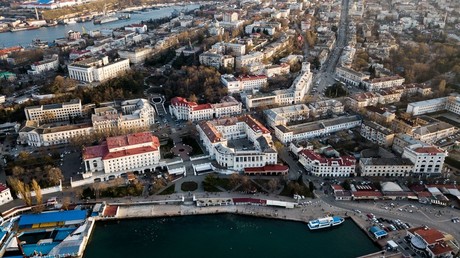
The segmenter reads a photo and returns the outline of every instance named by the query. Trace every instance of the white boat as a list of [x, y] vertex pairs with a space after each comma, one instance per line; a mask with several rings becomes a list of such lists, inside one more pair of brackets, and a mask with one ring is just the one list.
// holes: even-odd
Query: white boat
[[312, 220], [308, 222], [308, 226], [310, 230], [313, 230], [337, 226], [343, 223], [345, 220], [344, 218], [337, 216], [332, 217], [328, 216], [330, 217], [319, 218], [315, 220]]

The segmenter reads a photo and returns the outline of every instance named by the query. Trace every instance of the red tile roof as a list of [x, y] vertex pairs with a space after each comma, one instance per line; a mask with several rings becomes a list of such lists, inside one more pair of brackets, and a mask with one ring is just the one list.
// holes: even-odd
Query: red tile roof
[[375, 191], [355, 191], [357, 192], [353, 192], [353, 196], [356, 197], [381, 197], [383, 196], [381, 192]]
[[264, 75], [246, 75], [244, 76], [240, 76], [239, 75], [238, 80], [242, 81], [255, 80], [261, 79], [265, 79], [268, 77]]
[[[107, 140], [107, 145], [109, 150], [115, 148], [127, 146], [131, 145], [135, 145], [144, 143], [148, 143], [153, 141], [155, 142], [155, 136], [154, 136], [149, 132], [141, 132], [143, 133], [138, 133], [121, 136], [112, 137], [108, 137]], [[159, 140], [157, 139], [156, 139], [157, 142]]]
[[435, 244], [435, 243], [444, 239], [444, 236], [439, 230], [425, 227], [417, 227], [419, 228], [415, 228], [409, 229], [410, 232], [418, 235], [426, 241], [428, 245]]
[[342, 191], [345, 189], [340, 185], [331, 185], [332, 189], [335, 191]]
[[452, 248], [443, 241], [440, 242], [432, 246], [429, 246], [429, 248], [434, 255], [436, 256], [440, 256], [443, 254], [449, 253], [449, 252], [453, 251], [453, 248]]
[[239, 119], [241, 122], [245, 122], [253, 131], [257, 132], [261, 132], [264, 134], [270, 133], [270, 131], [258, 121], [255, 119], [250, 115], [246, 115], [239, 117]]
[[103, 216], [111, 217], [115, 217], [117, 215], [119, 206], [106, 206], [105, 210], [104, 208]]
[[326, 164], [327, 166], [331, 166], [333, 162], [337, 162], [339, 166], [351, 166], [356, 164], [356, 160], [354, 157], [350, 156], [342, 156], [339, 158], [329, 158], [322, 156], [322, 155], [311, 150], [303, 149], [299, 154], [305, 157], [310, 160], [317, 160], [318, 162], [322, 164]]
[[106, 142], [103, 142], [101, 145], [85, 147], [83, 150], [83, 154], [82, 155], [84, 160], [87, 159], [92, 159], [105, 156], [108, 152], [108, 150]]
[[288, 166], [280, 165], [265, 165], [267, 166], [259, 167], [254, 167], [244, 168], [244, 173], [251, 173], [268, 172], [288, 172], [289, 168]]
[[4, 184], [0, 183], [0, 193], [8, 189], [10, 189]]
[[156, 151], [158, 150], [158, 148], [150, 147], [139, 147], [141, 148], [136, 148], [124, 150], [113, 152], [108, 152], [104, 157], [103, 155], [103, 160], [105, 160], [123, 157], [128, 156], [136, 155], [140, 154], [145, 153]]
[[12, 47], [0, 49], [0, 55], [3, 55], [8, 54], [12, 52], [19, 51], [23, 49], [21, 46], [14, 46]]
[[427, 146], [429, 147], [421, 147], [414, 149], [415, 152], [420, 153], [429, 153], [431, 154], [442, 153], [444, 152], [440, 149], [436, 147], [432, 146]]
[[266, 204], [266, 200], [261, 199], [249, 198], [232, 198], [232, 199], [235, 204], [238, 203], [251, 203], [262, 204]]

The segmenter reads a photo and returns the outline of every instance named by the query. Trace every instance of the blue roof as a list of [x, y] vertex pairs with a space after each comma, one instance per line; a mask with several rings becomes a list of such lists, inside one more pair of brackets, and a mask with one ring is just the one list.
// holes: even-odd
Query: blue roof
[[59, 244], [60, 243], [54, 242], [50, 243], [42, 244], [41, 245], [35, 244], [24, 245], [22, 246], [23, 252], [26, 256], [31, 256], [35, 253], [40, 253], [44, 255], [48, 254], [53, 248]]
[[30, 214], [21, 216], [18, 224], [20, 227], [23, 226], [44, 223], [61, 222], [65, 221], [80, 220], [84, 220], [86, 217], [86, 210], [71, 210], [69, 211], [64, 211], [48, 212], [37, 214]]
[[376, 226], [374, 226], [370, 228], [369, 231], [374, 234], [374, 235], [378, 237], [387, 235], [387, 232]]

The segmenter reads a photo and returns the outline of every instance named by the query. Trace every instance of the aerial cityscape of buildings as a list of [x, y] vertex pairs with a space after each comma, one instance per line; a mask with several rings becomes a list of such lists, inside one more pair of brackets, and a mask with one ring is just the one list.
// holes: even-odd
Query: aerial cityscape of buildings
[[[86, 245], [94, 223], [93, 217], [74, 210], [41, 212], [50, 205], [44, 203], [42, 196], [75, 193], [76, 199], [139, 197], [147, 199], [162, 193], [183, 195], [174, 203], [158, 201], [155, 205], [193, 203], [198, 207], [249, 205], [306, 209], [305, 197], [315, 197], [332, 207], [338, 207], [355, 220], [376, 242], [388, 238], [382, 247], [389, 252], [398, 252], [404, 257], [454, 257], [460, 248], [453, 239], [460, 236], [449, 223], [458, 223], [460, 159], [460, 2], [452, 0], [392, 1], [358, 0], [293, 1], [240, 0], [181, 3], [160, 3], [132, 6], [121, 1], [99, 5], [94, 1], [38, 1], [0, 3], [0, 42], [5, 42], [0, 51], [0, 151], [2, 157], [0, 179], [0, 224], [0, 256], [9, 257], [20, 251], [27, 257], [61, 257], [65, 254], [79, 256]], [[49, 251], [20, 239], [35, 228], [67, 233], [48, 239]], [[121, 218], [128, 213], [119, 213], [120, 207], [104, 202], [87, 209], [100, 218]], [[268, 199], [235, 199], [232, 194], [266, 194]], [[415, 226], [401, 226], [396, 221], [403, 211], [415, 214], [403, 217]], [[295, 203], [270, 200], [270, 195], [294, 197]], [[384, 225], [372, 213], [395, 220]], [[38, 213], [19, 217], [8, 215], [30, 210]], [[406, 237], [396, 235], [391, 225], [405, 231]], [[208, 192], [222, 192], [222, 197], [209, 197]], [[356, 201], [374, 200], [374, 206]], [[29, 41], [27, 46], [20, 41], [24, 36]], [[8, 36], [19, 42], [10, 45]], [[46, 39], [40, 31], [51, 33]], [[57, 220], [53, 212], [64, 216]], [[357, 208], [367, 211], [367, 218]], [[18, 208], [22, 199], [26, 205]]]

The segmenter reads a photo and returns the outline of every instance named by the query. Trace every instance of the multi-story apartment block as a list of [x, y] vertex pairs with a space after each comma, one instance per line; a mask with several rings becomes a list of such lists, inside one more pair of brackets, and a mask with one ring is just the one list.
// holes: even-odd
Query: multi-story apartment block
[[437, 147], [433, 146], [426, 146], [419, 144], [413, 144], [405, 147], [402, 156], [404, 158], [408, 158], [414, 165], [413, 173], [417, 175], [435, 176], [439, 176], [442, 171], [444, 161], [447, 156], [447, 152]]
[[273, 105], [280, 105], [282, 106], [296, 104], [302, 101], [309, 90], [311, 86], [312, 80], [312, 74], [310, 71], [310, 64], [307, 62], [303, 62], [301, 71], [294, 81], [290, 88], [285, 90], [277, 90], [270, 93], [260, 94], [262, 93], [252, 94], [242, 94], [242, 98], [245, 102], [245, 104], [248, 109], [262, 106]]
[[55, 71], [58, 69], [59, 65], [59, 59], [57, 54], [54, 54], [51, 58], [45, 59], [41, 61], [31, 64], [31, 69], [26, 72], [30, 75], [38, 75], [48, 71]]
[[448, 137], [457, 133], [458, 129], [454, 126], [450, 124], [446, 123], [442, 121], [433, 121], [428, 124], [419, 126], [413, 130], [411, 135], [416, 139], [430, 144], [442, 139]]
[[74, 99], [68, 102], [57, 104], [53, 104], [37, 106], [30, 106], [24, 108], [25, 115], [27, 120], [31, 120], [36, 121], [40, 123], [46, 122], [47, 123], [61, 121], [67, 121], [72, 118], [82, 116], [82, 107], [80, 99]]
[[378, 145], [386, 147], [390, 147], [392, 145], [394, 137], [394, 133], [389, 129], [380, 125], [380, 124], [376, 123], [372, 121], [363, 121], [362, 125], [361, 126], [360, 134], [366, 139], [373, 142], [378, 144]]
[[235, 67], [236, 69], [240, 69], [244, 67], [247, 67], [251, 65], [262, 63], [262, 62], [264, 58], [264, 54], [261, 52], [256, 51], [245, 55], [235, 57]]
[[315, 176], [322, 177], [348, 177], [355, 174], [356, 159], [354, 157], [350, 156], [328, 157], [312, 150], [304, 149], [298, 153], [299, 159], [299, 163], [301, 163], [308, 172]]
[[279, 125], [286, 125], [292, 121], [301, 121], [307, 119], [309, 116], [310, 111], [308, 107], [304, 104], [294, 105], [264, 110], [264, 114], [266, 118], [267, 123], [270, 127], [274, 128]]
[[152, 54], [153, 50], [152, 48], [134, 48], [132, 49], [122, 49], [118, 50], [118, 53], [119, 57], [124, 59], [128, 59], [131, 64], [138, 64], [142, 63]]
[[200, 64], [207, 66], [210, 66], [218, 68], [218, 69], [222, 67], [234, 67], [235, 58], [233, 56], [220, 54], [218, 53], [214, 50], [215, 51], [207, 51], [199, 55], [199, 60]]
[[0, 206], [2, 205], [10, 202], [13, 201], [13, 197], [12, 197], [10, 189], [4, 184], [0, 183]]
[[289, 74], [290, 70], [290, 65], [285, 63], [281, 63], [280, 65], [273, 65], [265, 67], [264, 72], [265, 75], [270, 78], [278, 75], [282, 75]]
[[383, 89], [378, 92], [379, 99], [378, 102], [383, 105], [398, 102], [400, 101], [402, 94], [402, 92], [390, 89]]
[[143, 173], [147, 170], [151, 171], [152, 170], [159, 166], [160, 154], [160, 144], [158, 138], [149, 132], [144, 132], [142, 133], [138, 133], [114, 137], [109, 137], [101, 145], [84, 147], [82, 155], [85, 171], [83, 175], [84, 178], [91, 177], [94, 172], [102, 172], [113, 175], [118, 176], [122, 173], [137, 171]]
[[267, 85], [267, 76], [263, 75], [258, 75], [250, 76], [252, 75], [240, 76], [236, 77], [230, 74], [221, 75], [221, 81], [224, 86], [228, 89], [228, 93], [238, 93], [242, 91], [248, 91], [257, 90]]
[[365, 92], [363, 93], [358, 93], [354, 94], [347, 98], [347, 102], [350, 108], [354, 110], [356, 110], [369, 106], [375, 106], [378, 104], [379, 100], [379, 95], [375, 93], [371, 92]]
[[49, 146], [61, 144], [66, 144], [70, 142], [72, 138], [84, 137], [93, 133], [93, 129], [91, 123], [69, 124], [65, 125], [53, 124], [48, 124], [41, 126], [35, 121], [27, 121], [25, 126], [19, 131], [18, 143], [23, 144], [27, 144], [30, 146], [40, 147], [43, 146]]
[[253, 22], [255, 23], [246, 26], [245, 28], [245, 32], [246, 34], [250, 34], [255, 32], [259, 33], [263, 33], [264, 32], [269, 35], [273, 35], [277, 30], [281, 29], [281, 24], [278, 22]]
[[359, 160], [360, 176], [376, 176], [401, 177], [410, 176], [415, 165], [409, 159], [405, 158], [362, 158]]
[[367, 80], [370, 78], [369, 75], [364, 74], [360, 72], [355, 71], [349, 68], [343, 67], [337, 67], [336, 70], [335, 74], [337, 78], [338, 79], [348, 85], [357, 86], [365, 80]]
[[207, 104], [198, 104], [194, 102], [190, 102], [185, 99], [181, 97], [176, 97], [172, 99], [169, 108], [170, 113], [178, 119], [181, 120], [200, 121], [198, 120], [210, 119], [241, 114], [242, 110], [242, 104], [230, 96], [225, 96], [221, 101], [221, 103], [213, 104], [205, 103]]
[[369, 106], [364, 108], [366, 114], [371, 120], [376, 122], [379, 123], [387, 124], [392, 122], [396, 117], [395, 112], [393, 112], [385, 108], [380, 108], [373, 106]]
[[[253, 167], [262, 167], [266, 165], [272, 165], [277, 163], [277, 153], [273, 145], [269, 130], [264, 127], [261, 123], [249, 115], [239, 117], [232, 117], [200, 122], [197, 126], [201, 141], [209, 153], [210, 157], [216, 160], [219, 165], [227, 169], [237, 171], [242, 171], [246, 168]], [[244, 145], [244, 148], [230, 147], [229, 143], [233, 140], [247, 138], [253, 146]]]
[[344, 105], [339, 101], [332, 99], [327, 99], [329, 100], [324, 100], [311, 103], [309, 105], [310, 111], [311, 109], [312, 116], [321, 116], [331, 114], [342, 114], [344, 111]]
[[78, 61], [68, 65], [69, 77], [73, 79], [89, 83], [94, 82], [99, 82], [113, 78], [119, 75], [120, 73], [128, 71], [130, 69], [129, 60], [127, 59], [116, 59], [113, 63], [109, 63], [108, 57], [106, 56], [100, 58], [96, 58], [92, 57]]
[[397, 133], [399, 134], [396, 134], [393, 141], [392, 150], [401, 155], [404, 151], [404, 149], [405, 147], [410, 145], [419, 144], [423, 146], [429, 146], [429, 144], [428, 144], [416, 139], [409, 135], [401, 133]]
[[379, 78], [377, 78], [365, 80], [363, 82], [365, 86], [368, 91], [378, 91], [382, 89], [396, 87], [394, 86], [399, 86], [403, 84], [405, 80], [404, 78], [398, 75], [394, 76], [391, 76]]
[[280, 125], [275, 127], [275, 135], [281, 142], [285, 144], [294, 141], [303, 140], [325, 135], [331, 133], [343, 130], [347, 130], [361, 125], [361, 118], [358, 116], [344, 116], [330, 119], [322, 120], [295, 125], [290, 126]]
[[93, 124], [94, 130], [114, 130], [112, 129], [126, 130], [138, 128], [143, 128], [147, 129], [155, 123], [155, 110], [146, 99], [133, 99], [120, 102], [103, 103], [103, 107], [95, 108], [94, 113], [91, 118]]
[[460, 114], [460, 96], [452, 95], [452, 96], [433, 99], [422, 101], [417, 102], [409, 103], [407, 107], [406, 112], [414, 116], [446, 110], [452, 112], [456, 114]]
[[246, 51], [246, 46], [243, 44], [224, 42], [219, 42], [210, 47], [218, 53], [222, 54], [226, 54], [234, 56], [241, 56], [245, 55]]

